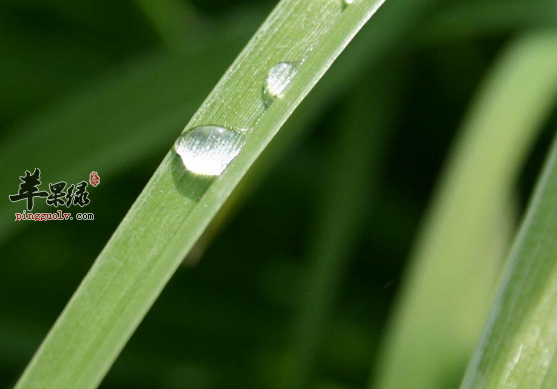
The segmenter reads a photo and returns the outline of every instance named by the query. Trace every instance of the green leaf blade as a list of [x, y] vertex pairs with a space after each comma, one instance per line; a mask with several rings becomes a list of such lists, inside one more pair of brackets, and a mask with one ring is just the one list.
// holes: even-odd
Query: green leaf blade
[[554, 143], [552, 150], [515, 244], [508, 263], [500, 292], [494, 304], [484, 336], [470, 365], [462, 389], [483, 388], [503, 388], [526, 387], [531, 389], [553, 387], [557, 384], [555, 371], [557, 346], [557, 333], [555, 324], [557, 320], [557, 243], [555, 237], [557, 230], [557, 143]]
[[[290, 115], [352, 38], [378, 8], [383, 1], [363, 0], [343, 11], [341, 2], [329, 1], [286, 0], [280, 3], [231, 67], [186, 128], [207, 124], [216, 124], [228, 127], [253, 129], [243, 150], [222, 175], [215, 179], [189, 174], [173, 152], [168, 153], [155, 174], [103, 251], [51, 331], [16, 387], [17, 389], [44, 388], [60, 389], [93, 388], [98, 385], [116, 357], [187, 253], [251, 165]], [[290, 60], [303, 61], [297, 76], [290, 86], [284, 99], [277, 100], [266, 110], [260, 97], [265, 74], [274, 64]]]
[[463, 369], [481, 333], [501, 263], [505, 255], [506, 237], [510, 229], [502, 225], [509, 207], [510, 193], [529, 150], [550, 113], [557, 95], [557, 35], [552, 32], [536, 32], [519, 38], [509, 46], [486, 81], [464, 123], [461, 136], [452, 155], [432, 207], [422, 229], [411, 259], [411, 267], [389, 332], [375, 385], [379, 389], [396, 389], [410, 385], [414, 388], [442, 388]]

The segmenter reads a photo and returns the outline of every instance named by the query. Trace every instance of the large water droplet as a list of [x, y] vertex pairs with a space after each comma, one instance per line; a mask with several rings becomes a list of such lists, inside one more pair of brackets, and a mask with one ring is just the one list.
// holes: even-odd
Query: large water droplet
[[214, 125], [205, 125], [193, 128], [182, 134], [175, 143], [174, 148], [175, 152], [180, 156], [186, 169], [194, 173], [209, 176], [217, 176], [221, 174], [232, 160], [239, 154], [245, 143], [247, 130], [236, 130]]
[[265, 81], [265, 85], [263, 90], [265, 103], [268, 106], [274, 99], [282, 97], [284, 92], [291, 82], [297, 73], [298, 69], [298, 63], [292, 62], [282, 62], [273, 66], [269, 72]]

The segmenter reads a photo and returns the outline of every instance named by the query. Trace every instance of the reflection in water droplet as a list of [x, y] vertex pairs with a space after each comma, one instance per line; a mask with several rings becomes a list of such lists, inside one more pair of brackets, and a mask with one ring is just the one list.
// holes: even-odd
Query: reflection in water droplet
[[221, 174], [232, 160], [239, 154], [245, 143], [245, 136], [248, 130], [240, 130], [230, 129], [214, 125], [206, 125], [196, 127], [187, 131], [180, 136], [175, 143], [174, 148], [175, 152], [180, 156], [186, 169], [194, 173], [209, 176], [217, 176]]
[[269, 72], [265, 81], [265, 85], [263, 91], [265, 104], [268, 106], [274, 99], [283, 97], [282, 95], [297, 73], [298, 69], [298, 63], [290, 62], [282, 62], [273, 66]]
[[356, 2], [358, 0], [343, 0], [343, 3], [344, 7], [345, 7], [352, 4]]

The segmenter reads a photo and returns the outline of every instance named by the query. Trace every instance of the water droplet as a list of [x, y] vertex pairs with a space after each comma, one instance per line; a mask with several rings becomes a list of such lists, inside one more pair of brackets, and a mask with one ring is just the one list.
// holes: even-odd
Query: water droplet
[[284, 92], [291, 82], [297, 73], [298, 69], [298, 63], [292, 62], [282, 62], [273, 66], [269, 72], [265, 81], [265, 85], [263, 91], [265, 104], [268, 105], [276, 98], [282, 98]]
[[245, 136], [248, 130], [237, 130], [214, 125], [203, 125], [191, 129], [182, 134], [175, 143], [174, 148], [175, 152], [180, 156], [185, 167], [193, 173], [210, 176], [217, 176], [221, 174], [232, 160], [239, 154], [245, 143]]
[[343, 0], [343, 6], [346, 7], [349, 5], [353, 4], [358, 0]]

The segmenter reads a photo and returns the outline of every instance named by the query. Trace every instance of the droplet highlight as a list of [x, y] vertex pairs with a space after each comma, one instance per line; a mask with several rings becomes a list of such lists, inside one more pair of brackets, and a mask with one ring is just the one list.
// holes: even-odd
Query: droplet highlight
[[203, 125], [191, 129], [182, 134], [176, 141], [174, 147], [175, 152], [179, 155], [186, 169], [192, 173], [209, 176], [219, 176], [240, 152], [245, 144], [247, 130], [239, 130], [227, 128], [215, 125]]
[[267, 75], [263, 92], [265, 105], [269, 105], [277, 98], [282, 98], [285, 91], [298, 72], [298, 63], [294, 62], [281, 62], [272, 67]]
[[342, 0], [343, 4], [343, 7], [346, 7], [350, 5], [355, 3], [358, 0]]

